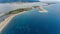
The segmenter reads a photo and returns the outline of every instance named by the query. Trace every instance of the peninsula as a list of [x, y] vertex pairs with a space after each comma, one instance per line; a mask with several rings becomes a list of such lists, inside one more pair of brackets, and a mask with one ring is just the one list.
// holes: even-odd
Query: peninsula
[[[4, 21], [0, 23], [0, 32], [2, 32], [2, 30], [8, 25], [6, 24], [10, 24], [9, 23], [13, 18], [14, 17], [17, 15], [24, 13], [27, 11], [31, 10], [35, 8], [38, 8], [40, 11], [45, 12], [45, 11], [42, 7], [38, 6], [33, 6], [30, 8], [22, 8], [11, 11], [5, 14], [5, 15], [9, 15], [8, 18], [4, 19]], [[47, 11], [46, 10], [46, 12], [47, 12]]]
[[20, 8], [22, 9], [17, 9], [9, 12], [4, 15], [9, 15], [8, 18], [4, 19], [5, 20], [1, 22], [0, 25], [0, 31], [1, 33], [4, 28], [5, 27], [6, 27], [8, 23], [9, 25], [9, 23], [13, 18], [14, 17], [17, 15], [24, 13], [27, 11], [33, 9], [31, 8]]

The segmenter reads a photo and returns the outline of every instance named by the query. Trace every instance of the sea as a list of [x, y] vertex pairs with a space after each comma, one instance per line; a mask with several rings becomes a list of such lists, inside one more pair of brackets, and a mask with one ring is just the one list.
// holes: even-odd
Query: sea
[[40, 11], [36, 8], [26, 12], [18, 15], [13, 18], [10, 22], [3, 30], [1, 33], [2, 34], [60, 34], [60, 3], [56, 3], [58, 4], [54, 4], [49, 6], [44, 6], [44, 8], [49, 12], [38, 12]]
[[0, 0], [0, 3], [5, 3], [10, 2], [8, 3], [13, 2], [39, 2], [39, 0]]

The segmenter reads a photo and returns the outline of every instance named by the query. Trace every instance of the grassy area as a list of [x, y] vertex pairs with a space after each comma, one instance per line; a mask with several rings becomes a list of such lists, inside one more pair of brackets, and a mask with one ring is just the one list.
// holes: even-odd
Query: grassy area
[[25, 11], [31, 10], [33, 8], [20, 8], [22, 9], [17, 9], [9, 12], [6, 14], [15, 14]]

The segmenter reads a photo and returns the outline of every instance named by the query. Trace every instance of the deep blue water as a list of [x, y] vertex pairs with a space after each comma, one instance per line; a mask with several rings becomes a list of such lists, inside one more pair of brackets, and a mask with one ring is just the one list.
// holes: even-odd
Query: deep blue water
[[11, 2], [39, 2], [39, 0], [0, 0], [0, 3]]
[[38, 12], [39, 10], [38, 9], [34, 9], [22, 14], [15, 16], [11, 21], [4, 29], [2, 32], [2, 34], [60, 34], [60, 4], [57, 4], [52, 6], [46, 7], [44, 8], [48, 10], [48, 12], [46, 13], [42, 13]]

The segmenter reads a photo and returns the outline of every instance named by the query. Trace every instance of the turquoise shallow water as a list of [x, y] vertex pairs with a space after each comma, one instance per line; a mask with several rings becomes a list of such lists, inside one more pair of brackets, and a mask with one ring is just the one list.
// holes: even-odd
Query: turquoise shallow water
[[38, 9], [34, 9], [22, 14], [15, 16], [11, 21], [4, 29], [1, 33], [4, 34], [60, 34], [60, 5], [58, 4], [56, 4], [56, 5], [44, 8], [48, 10], [48, 12], [46, 13], [42, 13], [38, 12], [39, 10]]

